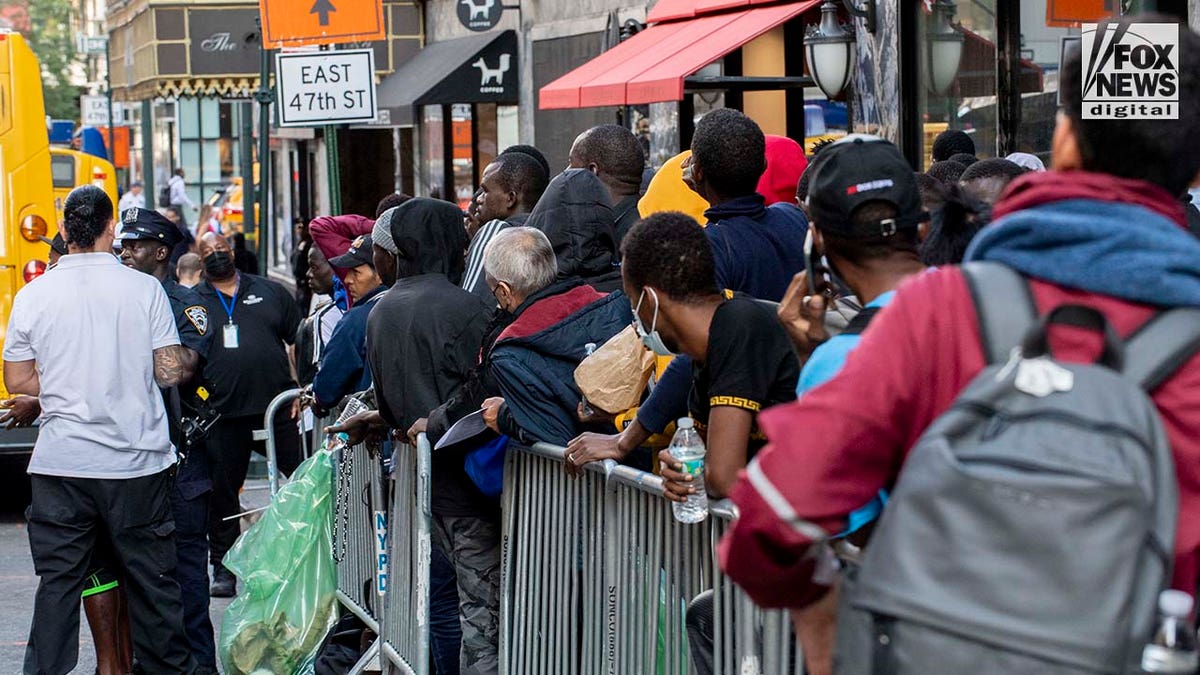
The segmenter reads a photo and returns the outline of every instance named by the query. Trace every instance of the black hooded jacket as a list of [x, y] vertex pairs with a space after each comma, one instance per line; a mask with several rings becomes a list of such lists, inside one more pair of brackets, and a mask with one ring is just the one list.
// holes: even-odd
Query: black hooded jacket
[[463, 213], [457, 206], [445, 201], [428, 198], [413, 198], [396, 208], [392, 216], [390, 230], [400, 258], [398, 268], [402, 276], [414, 276], [418, 274], [441, 274], [457, 286], [461, 281], [465, 266], [464, 252], [467, 246], [467, 235], [462, 223]]
[[599, 178], [586, 169], [568, 169], [553, 179], [530, 214], [527, 225], [543, 232], [550, 241], [558, 261], [558, 279], [580, 278], [600, 292], [607, 293], [619, 289], [621, 282], [613, 214], [607, 190]]
[[[477, 359], [492, 310], [485, 301], [458, 287], [463, 268], [463, 253], [466, 241], [461, 212], [449, 203], [417, 197], [398, 207], [391, 221], [391, 233], [401, 254], [398, 267], [402, 276], [373, 307], [367, 323], [367, 358], [374, 380], [379, 411], [390, 427], [403, 431], [454, 396], [462, 386]], [[447, 516], [486, 516], [495, 514], [495, 506], [481, 494], [463, 471], [463, 454], [438, 452], [434, 454], [432, 482], [432, 505], [435, 513]]]

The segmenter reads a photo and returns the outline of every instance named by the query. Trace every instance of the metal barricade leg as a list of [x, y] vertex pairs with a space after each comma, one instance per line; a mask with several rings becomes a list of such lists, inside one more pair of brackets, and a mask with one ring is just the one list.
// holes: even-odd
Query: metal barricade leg
[[392, 496], [387, 538], [388, 574], [387, 592], [382, 605], [379, 644], [381, 659], [399, 672], [421, 675], [427, 675], [429, 666], [429, 627], [431, 531], [432, 523], [430, 502], [431, 451], [427, 438], [422, 433], [416, 446], [397, 446], [393, 459]]
[[254, 440], [264, 440], [264, 451], [267, 460], [268, 482], [270, 494], [274, 496], [278, 490], [278, 464], [274, 422], [276, 416], [279, 410], [299, 397], [301, 390], [293, 388], [285, 391], [276, 396], [269, 404], [264, 415], [264, 430], [254, 432]]

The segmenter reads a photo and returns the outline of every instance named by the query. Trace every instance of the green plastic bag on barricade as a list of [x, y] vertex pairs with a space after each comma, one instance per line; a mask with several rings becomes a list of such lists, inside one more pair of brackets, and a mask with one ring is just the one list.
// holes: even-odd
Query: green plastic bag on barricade
[[329, 451], [320, 451], [299, 466], [290, 482], [279, 491], [259, 521], [242, 535], [224, 558], [224, 565], [241, 580], [241, 589], [236, 599], [226, 609], [220, 633], [219, 652], [226, 675], [301, 675], [312, 672], [316, 651], [336, 619], [336, 574], [330, 546], [332, 463]]

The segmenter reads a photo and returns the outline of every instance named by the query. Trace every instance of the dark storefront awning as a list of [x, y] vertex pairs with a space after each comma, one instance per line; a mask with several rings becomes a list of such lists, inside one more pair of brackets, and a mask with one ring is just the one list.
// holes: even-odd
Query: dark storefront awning
[[392, 123], [399, 126], [412, 126], [414, 119], [414, 108], [423, 104], [484, 103], [515, 104], [519, 102], [517, 39], [514, 30], [486, 33], [428, 44], [407, 63], [382, 81], [378, 89], [379, 106], [390, 111]]
[[[696, 0], [688, 0], [694, 18], [655, 24], [542, 88], [539, 93], [539, 108], [544, 109], [563, 109], [615, 105], [630, 105], [681, 100], [684, 94], [686, 77], [815, 6], [820, 0], [810, 0], [699, 16]], [[750, 0], [710, 0], [706, 5], [747, 6]]]

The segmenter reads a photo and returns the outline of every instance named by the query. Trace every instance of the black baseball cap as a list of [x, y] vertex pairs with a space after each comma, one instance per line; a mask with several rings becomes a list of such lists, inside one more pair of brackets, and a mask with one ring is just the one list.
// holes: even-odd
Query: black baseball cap
[[52, 250], [62, 255], [68, 255], [68, 247], [61, 233], [56, 233], [52, 239], [43, 236], [39, 237], [42, 242], [50, 246]]
[[[810, 214], [820, 230], [846, 239], [874, 239], [893, 235], [899, 230], [915, 228], [930, 217], [922, 208], [914, 171], [895, 145], [877, 136], [854, 134], [843, 138], [824, 148], [815, 161], [807, 202]], [[866, 225], [853, 223], [852, 216], [859, 207], [870, 202], [883, 202], [893, 205], [898, 212], [897, 216]]]
[[150, 240], [157, 241], [169, 247], [173, 247], [182, 241], [183, 237], [178, 227], [164, 216], [153, 210], [134, 207], [126, 210], [121, 214], [122, 226], [121, 241]]
[[365, 265], [374, 266], [372, 248], [373, 244], [371, 235], [366, 234], [358, 237], [354, 240], [345, 254], [336, 257], [328, 261], [332, 266], [345, 269], [350, 269]]

